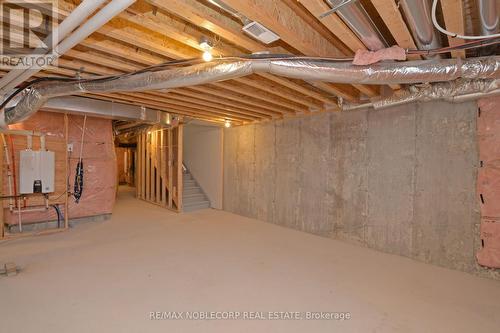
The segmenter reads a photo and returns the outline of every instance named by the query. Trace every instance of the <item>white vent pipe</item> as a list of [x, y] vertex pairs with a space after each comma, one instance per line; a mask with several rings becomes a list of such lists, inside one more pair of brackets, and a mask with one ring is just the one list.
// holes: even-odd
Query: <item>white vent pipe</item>
[[[65, 39], [53, 50], [55, 59], [59, 57], [78, 44], [105, 24], [136, 1], [137, 0], [113, 0], [81, 26], [73, 33]], [[8, 85], [3, 88], [2, 91], [4, 93], [14, 88], [18, 84], [24, 81], [42, 69], [29, 69], [21, 74], [15, 81], [11, 81]], [[93, 7], [84, 7], [89, 11]], [[100, 1], [92, 0], [88, 0], [97, 2], [95, 3], [100, 3]], [[68, 23], [68, 31], [70, 27]]]
[[[58, 26], [53, 34], [45, 39], [44, 43], [47, 45], [51, 39], [54, 39], [51, 44], [55, 47], [84, 21], [89, 16], [97, 10], [101, 5], [108, 0], [84, 0], [75, 10], [71, 12], [69, 16]], [[18, 65], [0, 79], [0, 88], [3, 88], [2, 92], [8, 91], [31, 76], [39, 70], [28, 68], [30, 69], [22, 68]], [[39, 54], [34, 54], [31, 56], [36, 56]]]

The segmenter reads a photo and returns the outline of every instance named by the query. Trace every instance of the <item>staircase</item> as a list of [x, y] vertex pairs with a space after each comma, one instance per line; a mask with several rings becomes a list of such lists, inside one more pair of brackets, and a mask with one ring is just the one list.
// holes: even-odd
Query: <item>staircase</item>
[[183, 175], [183, 188], [184, 186], [183, 195], [183, 211], [186, 212], [194, 211], [196, 210], [210, 208], [210, 204], [209, 200], [199, 185], [188, 170], [184, 168]]

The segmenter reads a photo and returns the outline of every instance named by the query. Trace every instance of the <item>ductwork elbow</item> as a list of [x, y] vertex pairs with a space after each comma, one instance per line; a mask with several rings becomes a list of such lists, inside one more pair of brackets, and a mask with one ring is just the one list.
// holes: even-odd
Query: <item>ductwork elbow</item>
[[[400, 3], [403, 13], [414, 40], [419, 50], [428, 50], [440, 48], [442, 45], [439, 34], [434, 28], [431, 17], [431, 0], [401, 0]], [[426, 56], [426, 58], [437, 58], [441, 56]]]
[[499, 29], [499, 18], [497, 10], [497, 0], [478, 0], [478, 5], [479, 19], [481, 35], [487, 36], [492, 35], [498, 33]]

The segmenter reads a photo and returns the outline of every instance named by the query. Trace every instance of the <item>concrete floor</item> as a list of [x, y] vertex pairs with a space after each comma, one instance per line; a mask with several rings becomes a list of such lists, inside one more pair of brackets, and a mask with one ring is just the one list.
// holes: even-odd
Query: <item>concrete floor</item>
[[[24, 269], [17, 277], [0, 277], [0, 332], [164, 332], [168, 331], [197, 332], [478, 332], [496, 332], [500, 326], [500, 282], [415, 262], [405, 258], [394, 256], [218, 211], [208, 210], [179, 215], [134, 199], [131, 190], [122, 189], [113, 217], [110, 221], [82, 224], [66, 233], [0, 243], [0, 263], [14, 261]], [[280, 311], [298, 311], [351, 312], [352, 319], [343, 321], [325, 320], [210, 320], [149, 320], [151, 311], [252, 311], [257, 312]]]

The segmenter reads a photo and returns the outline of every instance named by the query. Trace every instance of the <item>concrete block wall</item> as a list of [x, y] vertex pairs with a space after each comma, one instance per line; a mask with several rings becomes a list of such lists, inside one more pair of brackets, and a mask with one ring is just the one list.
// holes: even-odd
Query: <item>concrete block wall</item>
[[498, 278], [498, 271], [487, 270], [476, 264], [475, 254], [479, 246], [479, 210], [475, 192], [478, 162], [476, 130], [477, 105], [473, 102], [460, 104], [434, 102], [394, 107], [390, 109], [320, 114], [266, 123], [226, 129], [224, 143], [224, 209], [231, 212], [322, 236], [345, 240], [385, 252], [404, 256], [445, 267]]

